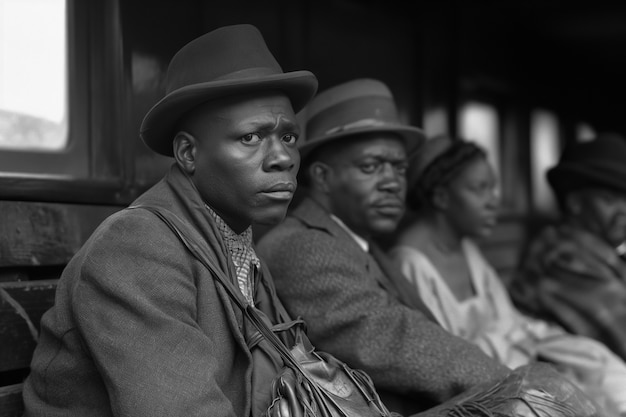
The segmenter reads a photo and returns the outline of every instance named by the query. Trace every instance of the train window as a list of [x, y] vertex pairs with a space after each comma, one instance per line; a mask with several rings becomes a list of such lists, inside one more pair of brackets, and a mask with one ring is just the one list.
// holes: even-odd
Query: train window
[[89, 82], [90, 54], [99, 54], [102, 47], [89, 48], [90, 34], [99, 29], [88, 26], [90, 13], [100, 2], [85, 2], [77, 0], [0, 0], [0, 134], [2, 138], [0, 146], [0, 179], [10, 178], [2, 183], [1, 195], [13, 195], [18, 190], [11, 178], [24, 176], [37, 179], [88, 179], [90, 175], [90, 157], [89, 112], [92, 107], [88, 102], [91, 89]]
[[487, 103], [475, 101], [469, 101], [462, 106], [459, 112], [459, 133], [461, 137], [471, 140], [477, 143], [487, 150], [490, 161], [498, 175], [500, 175], [500, 155], [499, 132], [500, 130], [498, 113], [496, 109], [493, 105]]
[[429, 136], [433, 136], [447, 133], [448, 129], [448, 123], [447, 114], [446, 110], [442, 107], [434, 107], [429, 109], [425, 110], [423, 118], [423, 129], [425, 133]]
[[530, 140], [530, 161], [532, 192], [533, 206], [538, 212], [547, 213], [554, 212], [556, 205], [554, 197], [546, 178], [546, 171], [557, 163], [561, 151], [558, 120], [555, 114], [547, 110], [541, 109], [536, 109], [531, 113]]
[[0, 149], [24, 149], [54, 151], [66, 147], [68, 130], [67, 121], [67, 100], [66, 7], [65, 0], [0, 0]]

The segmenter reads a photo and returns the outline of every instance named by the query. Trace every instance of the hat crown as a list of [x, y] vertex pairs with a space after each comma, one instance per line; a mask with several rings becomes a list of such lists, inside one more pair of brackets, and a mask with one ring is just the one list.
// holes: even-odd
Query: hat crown
[[564, 150], [557, 165], [547, 171], [547, 180], [559, 198], [574, 190], [586, 187], [594, 187], [607, 188], [626, 193], [626, 139], [616, 134], [601, 134], [592, 141], [568, 145]]
[[260, 32], [255, 26], [247, 24], [238, 24], [219, 28], [192, 41], [179, 50], [172, 59], [168, 67], [166, 78], [166, 94], [186, 87], [208, 82], [264, 76], [282, 73], [282, 69], [269, 50]]
[[190, 42], [175, 54], [171, 61], [166, 74], [166, 95], [146, 113], [140, 128], [140, 136], [147, 146], [158, 153], [168, 156], [173, 156], [172, 141], [181, 121], [188, 112], [208, 101], [243, 93], [253, 93], [279, 91], [288, 97], [295, 112], [301, 110], [313, 96], [317, 89], [317, 78], [309, 71], [293, 71], [285, 73], [269, 50], [260, 32], [255, 26], [247, 24], [238, 24], [216, 29]]
[[626, 165], [626, 140], [620, 136], [615, 134], [606, 133], [600, 135], [591, 141], [580, 143], [576, 143], [565, 148], [559, 160], [558, 165], [602, 166], [614, 163], [621, 165]]
[[329, 135], [341, 132], [349, 133], [353, 129], [360, 129], [371, 127], [375, 129], [389, 125], [396, 125], [401, 124], [393, 97], [388, 87], [382, 82], [371, 79], [358, 79], [336, 86], [318, 94], [310, 103], [307, 110], [306, 142], [319, 139]]

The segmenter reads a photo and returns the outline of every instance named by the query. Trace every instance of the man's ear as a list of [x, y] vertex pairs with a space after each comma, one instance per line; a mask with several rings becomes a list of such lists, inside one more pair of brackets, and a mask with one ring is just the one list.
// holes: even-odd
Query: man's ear
[[449, 193], [444, 187], [436, 186], [432, 194], [432, 204], [435, 209], [440, 210], [446, 210], [449, 206]]
[[322, 162], [318, 161], [313, 161], [308, 167], [308, 173], [310, 185], [313, 188], [325, 192], [329, 191], [329, 185], [328, 183], [330, 171], [330, 167], [326, 164]]
[[186, 174], [191, 175], [195, 172], [195, 158], [197, 150], [197, 139], [192, 135], [184, 131], [180, 131], [176, 135], [173, 142], [173, 151], [175, 160], [179, 166]]

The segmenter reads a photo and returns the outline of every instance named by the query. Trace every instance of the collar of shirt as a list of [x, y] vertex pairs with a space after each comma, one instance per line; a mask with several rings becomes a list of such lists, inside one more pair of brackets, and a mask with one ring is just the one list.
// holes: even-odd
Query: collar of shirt
[[254, 291], [253, 292], [254, 284], [250, 275], [250, 270], [252, 263], [260, 270], [260, 261], [255, 252], [252, 245], [252, 230], [251, 226], [240, 234], [236, 234], [214, 210], [207, 205], [205, 205], [215, 222], [228, 250], [230, 257], [234, 264], [237, 275], [238, 286], [249, 303], [254, 305], [253, 297]]
[[348, 233], [365, 252], [369, 252], [369, 243], [364, 239], [360, 236], [355, 233], [341, 220], [336, 216], [330, 213], [330, 217], [341, 227]]

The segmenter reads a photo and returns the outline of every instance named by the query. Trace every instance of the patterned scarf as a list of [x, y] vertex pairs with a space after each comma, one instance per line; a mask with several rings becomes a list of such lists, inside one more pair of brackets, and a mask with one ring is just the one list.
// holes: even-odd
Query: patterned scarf
[[246, 300], [254, 307], [254, 282], [251, 276], [251, 266], [253, 265], [260, 270], [260, 261], [255, 252], [252, 245], [252, 230], [251, 226], [240, 234], [236, 234], [224, 221], [216, 212], [207, 205], [205, 205], [211, 215], [215, 221], [219, 231], [223, 238], [231, 259], [233, 262], [237, 275], [238, 285]]

